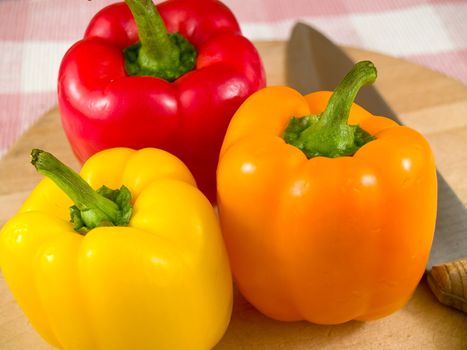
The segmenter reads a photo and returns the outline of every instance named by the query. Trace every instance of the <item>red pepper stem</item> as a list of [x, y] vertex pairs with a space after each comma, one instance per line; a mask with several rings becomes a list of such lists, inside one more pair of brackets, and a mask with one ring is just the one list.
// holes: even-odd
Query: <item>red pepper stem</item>
[[178, 52], [178, 47], [170, 40], [164, 23], [162, 18], [151, 0], [125, 0], [131, 11], [135, 20], [138, 30], [139, 39], [141, 43], [141, 49], [140, 54], [145, 55], [147, 60], [156, 60], [160, 62], [165, 61], [170, 61], [173, 57], [173, 52]]
[[196, 51], [192, 44], [179, 33], [168, 33], [162, 18], [151, 0], [125, 0], [131, 11], [135, 20], [138, 30], [140, 41], [136, 44], [124, 49], [125, 61], [125, 69], [129, 75], [144, 76], [151, 76], [163, 79], [169, 81], [173, 81], [194, 68], [196, 59]]

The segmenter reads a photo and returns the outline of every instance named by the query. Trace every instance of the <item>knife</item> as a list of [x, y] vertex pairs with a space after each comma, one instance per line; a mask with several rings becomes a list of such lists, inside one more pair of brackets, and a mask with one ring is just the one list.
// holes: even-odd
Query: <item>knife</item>
[[[437, 172], [438, 184], [438, 207], [435, 234], [427, 266], [427, 280], [431, 289], [440, 302], [467, 313], [467, 210], [463, 204], [439, 172]], [[340, 48], [320, 32], [308, 25], [298, 22], [294, 27], [286, 49], [286, 68], [287, 84], [303, 94], [319, 90], [333, 90], [354, 64], [350, 57]], [[398, 123], [402, 124], [394, 112], [385, 101], [374, 86], [367, 86], [358, 94], [356, 102], [375, 115], [381, 115], [392, 119]]]

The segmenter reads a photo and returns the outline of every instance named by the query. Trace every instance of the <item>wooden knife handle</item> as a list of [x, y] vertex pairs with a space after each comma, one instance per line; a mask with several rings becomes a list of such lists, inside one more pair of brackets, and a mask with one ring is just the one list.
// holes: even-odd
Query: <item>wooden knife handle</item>
[[427, 280], [430, 288], [434, 294], [441, 303], [467, 313], [467, 258], [462, 259], [447, 263], [433, 266], [431, 270], [428, 273]]

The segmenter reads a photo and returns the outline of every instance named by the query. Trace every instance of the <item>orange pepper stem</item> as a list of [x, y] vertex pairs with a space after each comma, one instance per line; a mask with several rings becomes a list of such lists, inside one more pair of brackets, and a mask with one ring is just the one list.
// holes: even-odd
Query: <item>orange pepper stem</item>
[[174, 34], [168, 33], [162, 18], [151, 0], [125, 0], [133, 15], [137, 26], [140, 42], [131, 46], [124, 50], [126, 71], [129, 75], [152, 76], [172, 81], [194, 68], [196, 56], [196, 50], [181, 34], [177, 33]]
[[96, 191], [74, 171], [68, 167], [51, 154], [47, 152], [37, 149], [33, 149], [31, 153], [32, 158], [31, 162], [39, 173], [49, 178], [68, 195], [75, 205], [70, 208], [71, 221], [76, 231], [83, 234], [98, 226], [124, 226], [128, 224], [131, 213], [131, 195], [128, 189], [124, 185], [118, 190], [111, 190], [104, 186]]
[[331, 157], [348, 156], [352, 155], [362, 146], [375, 138], [357, 125], [347, 125], [351, 107], [359, 90], [365, 85], [373, 83], [376, 79], [377, 73], [376, 69], [372, 62], [368, 61], [362, 61], [355, 64], [351, 71], [346, 75], [336, 88], [328, 102], [326, 109], [319, 116], [307, 116], [300, 118], [292, 118], [284, 134], [284, 138], [286, 142], [300, 148], [309, 158], [319, 156]]

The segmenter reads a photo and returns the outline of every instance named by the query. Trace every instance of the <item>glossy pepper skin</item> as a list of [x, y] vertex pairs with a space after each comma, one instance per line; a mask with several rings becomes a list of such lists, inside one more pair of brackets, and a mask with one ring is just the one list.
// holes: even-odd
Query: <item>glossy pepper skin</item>
[[303, 320], [321, 324], [339, 324], [353, 319], [368, 320], [387, 315], [402, 307], [410, 298], [424, 272], [430, 249], [435, 225], [437, 188], [435, 164], [428, 142], [417, 132], [384, 117], [374, 116], [356, 104], [351, 105], [349, 124], [358, 124], [376, 139], [363, 145], [353, 156], [326, 157], [322, 156], [309, 158], [298, 148], [284, 141], [283, 134], [292, 117], [320, 114], [326, 108], [332, 92], [322, 91], [303, 96], [289, 87], [270, 87], [259, 91], [248, 98], [233, 117], [222, 147], [218, 170], [218, 202], [221, 225], [234, 277], [241, 292], [260, 311], [273, 318], [286, 321]]
[[265, 86], [265, 75], [261, 60], [254, 46], [242, 34], [233, 13], [219, 1], [211, 0], [201, 2], [188, 0], [173, 0], [158, 4], [157, 8], [169, 33], [178, 32], [194, 46], [197, 52], [195, 68], [172, 82], [149, 76], [129, 76], [125, 69], [123, 50], [138, 42], [138, 31], [132, 14], [125, 3], [118, 3], [104, 8], [91, 20], [83, 39], [70, 48], [62, 60], [58, 81], [58, 99], [63, 127], [74, 152], [81, 163], [101, 149], [121, 146], [133, 148], [156, 147], [166, 150], [180, 158], [193, 173], [199, 188], [211, 200], [215, 199], [215, 173], [221, 144], [230, 119], [238, 107], [251, 93]]
[[232, 297], [231, 277], [228, 262], [217, 219], [209, 202], [195, 186], [192, 175], [182, 162], [165, 151], [150, 148], [136, 151], [125, 148], [114, 148], [97, 153], [86, 162], [81, 171], [81, 176], [95, 189], [103, 185], [114, 189], [126, 184], [133, 197], [133, 214], [127, 227], [100, 227], [92, 229], [84, 236], [74, 231], [69, 219], [68, 209], [73, 202], [47, 177], [35, 188], [16, 216], [6, 223], [0, 234], [0, 265], [4, 276], [14, 296], [36, 329], [46, 341], [58, 348], [69, 350], [117, 349], [211, 349], [222, 336], [230, 320]]

